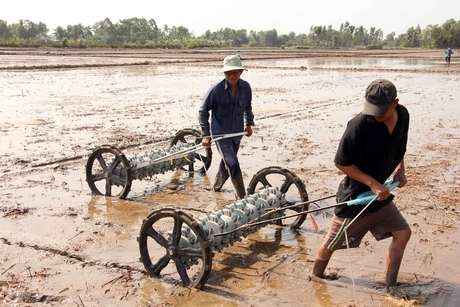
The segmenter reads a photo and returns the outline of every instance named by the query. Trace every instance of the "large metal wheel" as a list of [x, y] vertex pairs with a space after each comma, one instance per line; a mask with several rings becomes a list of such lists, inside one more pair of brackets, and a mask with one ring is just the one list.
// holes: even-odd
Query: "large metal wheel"
[[[295, 206], [294, 205], [308, 201], [308, 195], [304, 184], [291, 170], [276, 166], [270, 166], [259, 171], [254, 175], [249, 184], [248, 193], [252, 194], [259, 190], [269, 187], [278, 187], [283, 194], [284, 192], [287, 202], [285, 206], [294, 206], [285, 210], [285, 216], [300, 213], [308, 210], [308, 204]], [[307, 214], [302, 214], [292, 218], [281, 219], [275, 222], [279, 225], [284, 226], [290, 226], [294, 228], [300, 228], [303, 222], [305, 221]]]
[[[205, 174], [207, 169], [210, 167], [212, 160], [212, 151], [210, 147], [206, 147], [194, 152], [194, 160], [189, 163], [188, 170], [190, 172], [195, 172]], [[176, 145], [180, 142], [185, 143], [193, 143], [197, 145], [201, 144], [201, 133], [194, 129], [184, 129], [177, 132], [171, 141], [170, 146]]]
[[163, 208], [153, 211], [143, 222], [138, 239], [141, 258], [145, 268], [151, 277], [162, 277], [163, 280], [175, 283], [179, 283], [179, 279], [182, 285], [189, 287], [202, 288], [207, 280], [211, 271], [212, 265], [212, 251], [206, 234], [201, 226], [192, 218], [182, 211], [172, 208]]
[[86, 179], [91, 190], [94, 195], [101, 195], [113, 197], [124, 198], [127, 196], [130, 191], [132, 182], [132, 171], [128, 160], [120, 150], [112, 146], [104, 145], [95, 149], [88, 158], [86, 166]]

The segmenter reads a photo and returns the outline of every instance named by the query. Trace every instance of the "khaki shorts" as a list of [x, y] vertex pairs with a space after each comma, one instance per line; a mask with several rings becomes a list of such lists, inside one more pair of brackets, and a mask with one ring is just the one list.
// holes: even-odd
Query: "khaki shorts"
[[[391, 232], [410, 229], [409, 225], [399, 211], [394, 202], [390, 202], [389, 204], [383, 207], [378, 211], [374, 213], [370, 213], [364, 216], [358, 218], [346, 229], [349, 247], [354, 248], [359, 246], [362, 239], [367, 232], [370, 231], [376, 240], [379, 241], [392, 236]], [[345, 227], [351, 223], [354, 218], [341, 218], [334, 215], [331, 221], [328, 233], [323, 244], [328, 249], [333, 251], [335, 250], [347, 248], [345, 232]]]

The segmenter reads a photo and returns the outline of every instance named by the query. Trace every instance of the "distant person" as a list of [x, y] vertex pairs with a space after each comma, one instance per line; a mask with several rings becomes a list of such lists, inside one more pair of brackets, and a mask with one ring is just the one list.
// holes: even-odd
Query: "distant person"
[[362, 212], [366, 205], [340, 206], [336, 207], [325, 240], [318, 250], [314, 262], [312, 272], [313, 276], [324, 277], [325, 270], [334, 251], [347, 248], [344, 229], [355, 217], [360, 215], [347, 229], [348, 244], [350, 248], [359, 247], [361, 240], [369, 230], [377, 241], [392, 237], [387, 256], [386, 273], [386, 289], [397, 284], [397, 277], [406, 245], [411, 236], [411, 229], [393, 201], [394, 197], [383, 183], [394, 172], [393, 179], [400, 181], [399, 187], [403, 187], [407, 182], [405, 173], [404, 158], [408, 136], [409, 120], [409, 114], [406, 108], [399, 104], [396, 87], [389, 81], [385, 79], [378, 79], [371, 82], [365, 92], [365, 100], [362, 112], [349, 121], [339, 144], [334, 160], [336, 167], [346, 175], [339, 185], [337, 195], [337, 202], [344, 202], [354, 199], [360, 194], [370, 190], [377, 195], [377, 199]]
[[[244, 70], [241, 59], [239, 55], [226, 56], [223, 62], [223, 68], [219, 71], [224, 73], [225, 78], [212, 85], [207, 91], [199, 108], [198, 115], [199, 123], [201, 127], [202, 141], [203, 146], [211, 146], [211, 138], [215, 138], [221, 135], [246, 131], [246, 136], [251, 136], [253, 132], [252, 127], [254, 124], [254, 116], [252, 110], [252, 90], [250, 84], [246, 81], [240, 78]], [[237, 137], [227, 138], [218, 141], [217, 147], [222, 157], [213, 187], [214, 191], [219, 191], [230, 176], [235, 189], [237, 196], [241, 199], [245, 196], [246, 192], [241, 169], [237, 155], [242, 138], [242, 135]]]
[[455, 53], [450, 49], [452, 48], [448, 48], [445, 52], [445, 60], [449, 65], [450, 63], [452, 54]]

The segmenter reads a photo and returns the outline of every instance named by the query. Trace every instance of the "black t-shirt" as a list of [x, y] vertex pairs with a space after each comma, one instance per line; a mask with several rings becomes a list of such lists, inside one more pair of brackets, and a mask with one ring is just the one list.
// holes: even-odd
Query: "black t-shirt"
[[[408, 137], [409, 121], [409, 114], [406, 108], [399, 104], [396, 109], [398, 113], [398, 120], [391, 136], [386, 125], [382, 122], [376, 121], [374, 117], [360, 113], [350, 120], [339, 144], [334, 161], [337, 164], [345, 166], [355, 165], [363, 172], [372, 177], [381, 183], [384, 183], [396, 168], [403, 158], [406, 151]], [[355, 199], [360, 194], [371, 189], [367, 186], [347, 176], [346, 175], [339, 185], [337, 196], [337, 202], [343, 202]], [[335, 212], [337, 216], [346, 218], [351, 217], [355, 217], [366, 205], [355, 205], [349, 206], [345, 205], [336, 207]], [[363, 213], [375, 212], [393, 200], [393, 195], [384, 201], [374, 201]]]

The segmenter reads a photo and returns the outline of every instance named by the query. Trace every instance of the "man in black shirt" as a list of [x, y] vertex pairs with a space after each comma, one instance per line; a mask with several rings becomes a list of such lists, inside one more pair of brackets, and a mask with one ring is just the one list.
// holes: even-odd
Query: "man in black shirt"
[[[399, 187], [403, 187], [408, 182], [405, 175], [404, 156], [406, 150], [409, 122], [409, 114], [406, 108], [400, 104], [397, 95], [397, 91], [393, 83], [385, 79], [376, 79], [366, 88], [363, 112], [357, 115], [349, 122], [340, 142], [334, 161], [335, 165], [346, 175], [339, 185], [337, 195], [337, 202], [344, 202], [355, 199], [359, 194], [370, 190], [377, 195], [377, 199], [363, 211], [366, 205], [341, 206], [336, 208], [328, 233], [323, 244], [318, 250], [313, 267], [313, 275], [322, 277], [334, 250], [348, 248], [344, 232], [346, 228], [349, 248], [358, 247], [365, 234], [370, 231], [378, 241], [392, 236], [387, 257], [386, 274], [386, 287], [396, 286], [397, 277], [406, 245], [412, 233], [409, 226], [393, 202], [394, 197], [383, 183], [394, 172], [393, 179], [400, 182]], [[360, 216], [350, 225], [351, 221], [358, 215]]]

